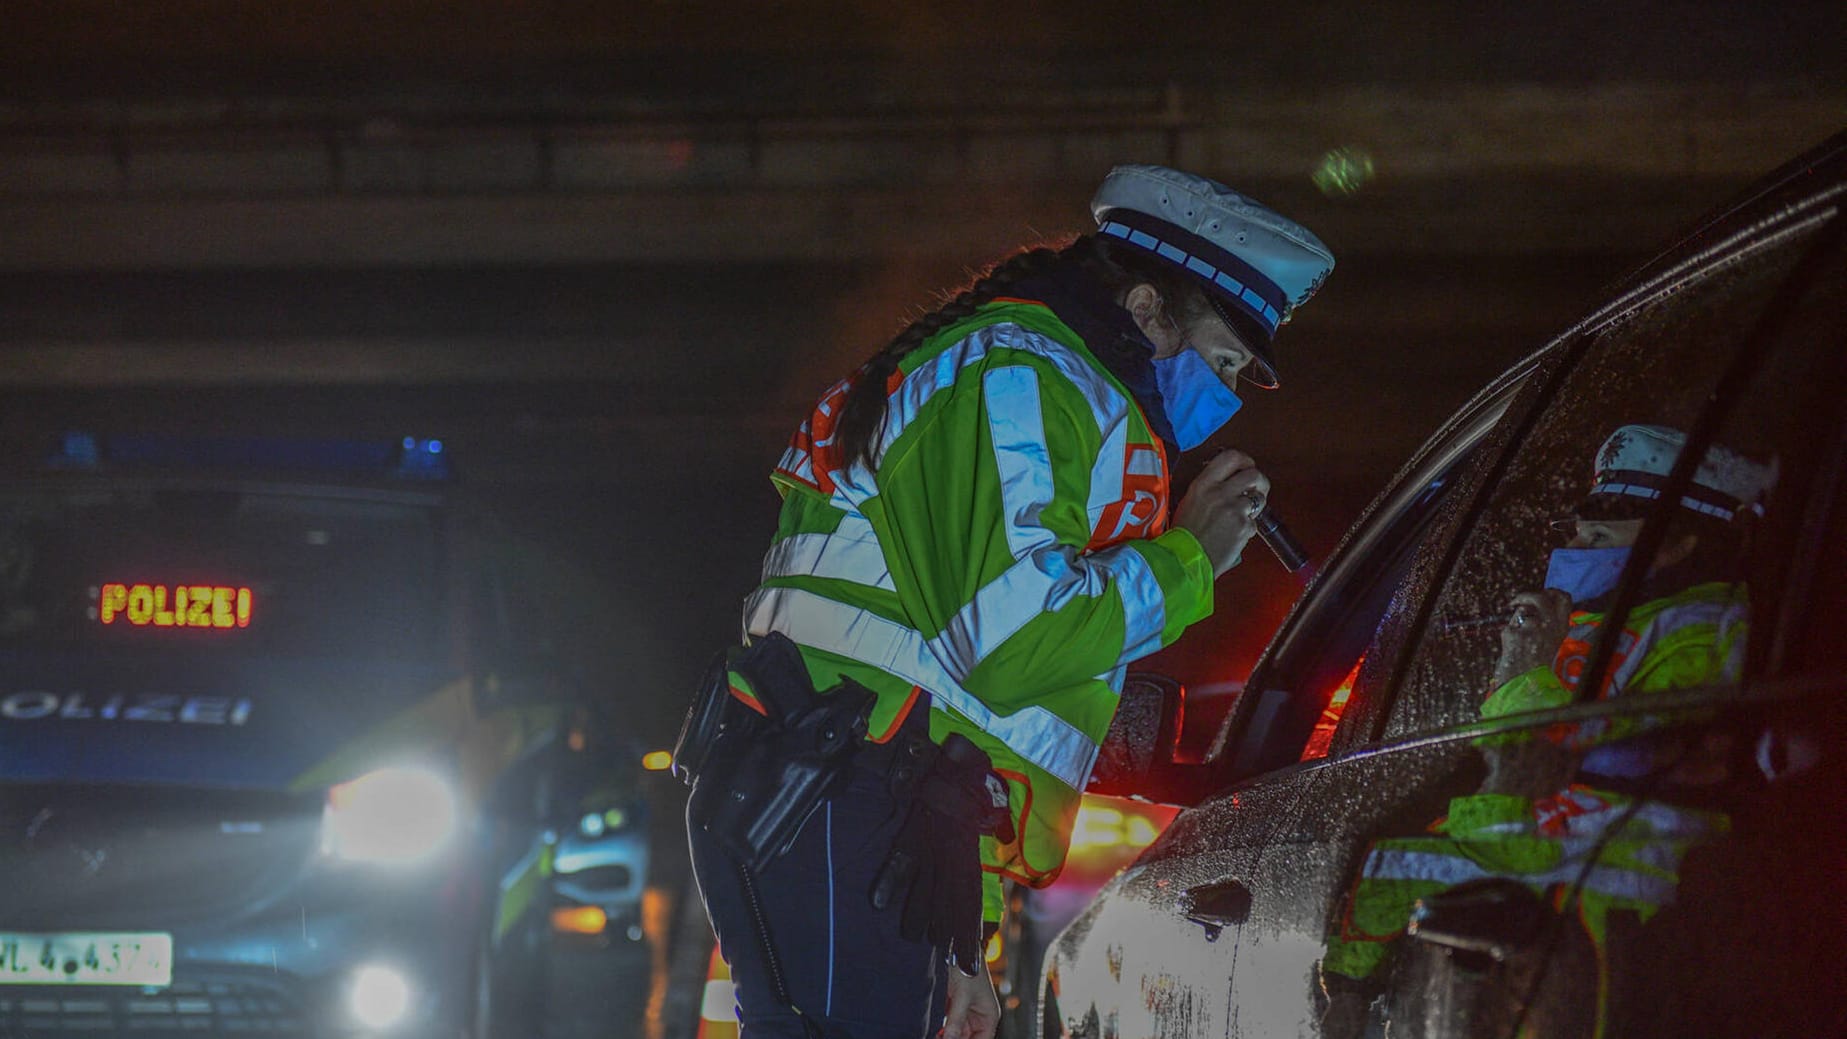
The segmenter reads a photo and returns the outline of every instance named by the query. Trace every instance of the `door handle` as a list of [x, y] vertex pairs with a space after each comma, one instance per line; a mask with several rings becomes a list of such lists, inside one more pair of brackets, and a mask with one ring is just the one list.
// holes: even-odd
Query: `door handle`
[[1177, 908], [1186, 919], [1201, 926], [1208, 941], [1216, 941], [1223, 929], [1245, 923], [1252, 905], [1252, 897], [1248, 889], [1236, 879], [1225, 879], [1187, 889], [1178, 901]]

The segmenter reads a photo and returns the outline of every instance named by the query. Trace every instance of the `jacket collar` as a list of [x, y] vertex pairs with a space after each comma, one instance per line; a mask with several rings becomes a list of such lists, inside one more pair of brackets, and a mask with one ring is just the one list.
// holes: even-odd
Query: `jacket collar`
[[1103, 284], [1076, 264], [1067, 262], [1044, 274], [1025, 279], [1009, 290], [1009, 294], [1040, 300], [1066, 325], [1077, 333], [1096, 360], [1127, 388], [1167, 452], [1170, 470], [1174, 461], [1173, 430], [1158, 388], [1153, 365], [1154, 345], [1143, 335], [1127, 311], [1112, 300]]

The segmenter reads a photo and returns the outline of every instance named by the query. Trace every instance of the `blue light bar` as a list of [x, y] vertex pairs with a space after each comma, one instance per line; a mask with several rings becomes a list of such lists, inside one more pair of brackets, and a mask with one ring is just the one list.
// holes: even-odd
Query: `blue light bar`
[[101, 456], [97, 439], [93, 434], [82, 432], [68, 432], [61, 435], [53, 449], [47, 463], [53, 469], [94, 469], [100, 465]]
[[396, 476], [412, 479], [448, 479], [452, 474], [448, 456], [444, 452], [444, 445], [441, 440], [404, 437], [396, 467]]
[[75, 430], [58, 436], [45, 464], [59, 470], [144, 469], [212, 470], [217, 469], [327, 473], [442, 481], [454, 476], [445, 444], [437, 439], [406, 437], [400, 442], [312, 440], [269, 438], [194, 437], [162, 434], [113, 434], [104, 436]]

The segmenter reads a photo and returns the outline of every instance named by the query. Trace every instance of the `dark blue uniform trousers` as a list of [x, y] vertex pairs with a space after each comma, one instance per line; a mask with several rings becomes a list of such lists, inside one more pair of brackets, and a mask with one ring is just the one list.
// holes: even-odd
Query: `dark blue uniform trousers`
[[898, 932], [899, 906], [874, 911], [868, 898], [874, 877], [888, 852], [899, 823], [883, 780], [855, 767], [848, 786], [809, 817], [788, 854], [774, 860], [754, 879], [765, 932], [778, 962], [789, 999], [800, 1015], [780, 1002], [736, 861], [690, 819], [698, 817], [696, 788], [687, 815], [693, 867], [708, 915], [733, 976], [743, 1039], [914, 1039], [937, 1034], [944, 1014], [947, 966], [941, 954], [927, 943], [903, 939]]

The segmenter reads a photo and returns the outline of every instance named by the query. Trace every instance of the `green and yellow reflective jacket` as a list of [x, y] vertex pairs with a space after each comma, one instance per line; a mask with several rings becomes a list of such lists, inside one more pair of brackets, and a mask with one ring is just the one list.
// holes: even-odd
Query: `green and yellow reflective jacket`
[[[1635, 695], [1735, 682], [1741, 674], [1748, 627], [1749, 599], [1742, 584], [1707, 582], [1638, 605], [1627, 617], [1596, 698]], [[1492, 692], [1480, 711], [1485, 719], [1570, 705], [1607, 618], [1598, 611], [1575, 611], [1553, 662], [1517, 676]], [[1589, 747], [1620, 740], [1667, 719], [1639, 713], [1578, 723], [1553, 738], [1570, 747]], [[1504, 737], [1483, 737], [1482, 744], [1529, 738], [1527, 734], [1511, 733]]]
[[784, 504], [759, 586], [744, 605], [748, 635], [780, 631], [800, 645], [818, 689], [849, 676], [878, 693], [869, 738], [889, 740], [923, 690], [930, 694], [932, 738], [959, 731], [984, 749], [1009, 785], [1017, 840], [1007, 845], [983, 838], [984, 912], [989, 921], [1000, 919], [1002, 875], [1037, 886], [1052, 882], [1063, 865], [1078, 801], [1114, 711], [1128, 663], [1167, 645], [1212, 610], [1212, 565], [1192, 534], [1169, 526], [1169, 478], [1163, 445], [1130, 395], [1051, 308], [1037, 301], [1004, 298], [943, 329], [905, 357], [888, 383], [888, 411], [875, 439], [876, 470], [842, 464], [832, 435], [849, 383], [834, 385], [798, 432], [773, 475]]

